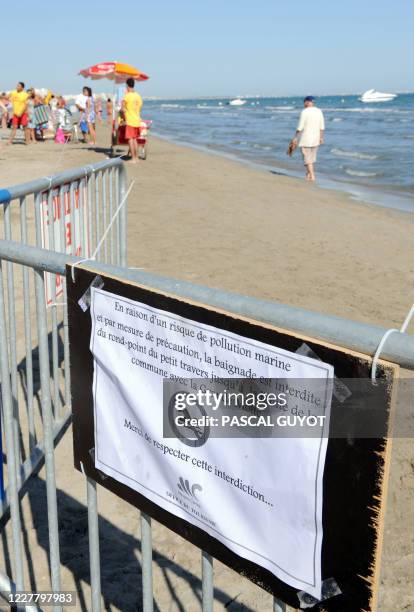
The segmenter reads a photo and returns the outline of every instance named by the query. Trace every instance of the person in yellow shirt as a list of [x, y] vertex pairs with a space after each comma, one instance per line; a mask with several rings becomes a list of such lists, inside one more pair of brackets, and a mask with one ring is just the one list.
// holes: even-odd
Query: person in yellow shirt
[[125, 137], [129, 144], [131, 159], [131, 163], [138, 163], [138, 146], [137, 139], [140, 135], [140, 131], [141, 119], [140, 114], [143, 103], [140, 95], [134, 90], [135, 82], [133, 78], [129, 78], [126, 82], [127, 87], [127, 91], [122, 101], [122, 110], [124, 117], [126, 126], [125, 131]]
[[12, 128], [8, 144], [12, 144], [18, 127], [22, 126], [24, 128], [26, 144], [29, 144], [29, 136], [27, 106], [29, 95], [25, 90], [25, 86], [23, 82], [19, 82], [16, 87], [16, 89], [11, 92], [10, 99], [13, 109]]

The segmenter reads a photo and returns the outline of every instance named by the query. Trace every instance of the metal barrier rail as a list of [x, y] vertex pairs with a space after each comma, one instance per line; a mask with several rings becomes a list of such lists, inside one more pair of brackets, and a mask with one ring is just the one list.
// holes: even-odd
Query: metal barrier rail
[[[280, 327], [352, 350], [373, 355], [386, 331], [383, 327], [355, 321], [336, 316], [311, 311], [272, 301], [258, 299], [158, 275], [135, 269], [123, 268], [98, 262], [84, 262], [81, 266], [107, 274], [118, 275], [127, 280], [133, 281], [169, 293], [203, 303]], [[77, 264], [77, 258], [41, 249], [26, 247], [11, 241], [0, 241], [0, 260], [3, 259], [57, 274], [64, 274], [66, 265]], [[414, 335], [403, 333], [397, 333], [390, 336], [381, 354], [383, 359], [399, 365], [404, 368], [414, 370]]]
[[[60, 586], [59, 545], [57, 526], [56, 491], [54, 468], [54, 439], [55, 435], [52, 410], [53, 404], [50, 387], [49, 347], [47, 341], [46, 306], [44, 288], [44, 273], [64, 274], [66, 265], [78, 263], [79, 258], [9, 241], [0, 241], [0, 360], [5, 430], [8, 454], [8, 497], [11, 513], [15, 565], [14, 570], [15, 582], [12, 586], [19, 590], [23, 588], [23, 581], [19, 495], [18, 468], [14, 446], [15, 436], [14, 427], [12, 380], [9, 369], [3, 275], [3, 260], [31, 268], [35, 271], [36, 287], [36, 300], [40, 363], [41, 399], [44, 427], [44, 444], [46, 469], [52, 589], [58, 591]], [[238, 295], [151, 274], [98, 262], [84, 262], [81, 266], [105, 274], [116, 275], [173, 294], [218, 307], [254, 319], [263, 321], [365, 353], [373, 353], [385, 331], [383, 328], [320, 314], [279, 304]], [[96, 612], [101, 609], [99, 538], [96, 484], [87, 478], [87, 494], [91, 587], [91, 611]], [[151, 518], [141, 512], [141, 533], [143, 604], [143, 612], [151, 612], [153, 607]], [[384, 351], [384, 358], [407, 368], [414, 369], [414, 336], [402, 333], [391, 335]], [[213, 608], [214, 592], [213, 575], [213, 559], [202, 551], [202, 606], [204, 612], [211, 612]], [[274, 598], [273, 607], [274, 612], [283, 612], [288, 608], [281, 602]], [[0, 584], [11, 584], [9, 578], [0, 574]]]

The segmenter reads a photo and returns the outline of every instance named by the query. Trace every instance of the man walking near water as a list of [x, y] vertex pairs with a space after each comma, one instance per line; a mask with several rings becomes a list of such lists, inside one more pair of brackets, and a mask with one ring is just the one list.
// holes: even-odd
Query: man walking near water
[[142, 106], [142, 98], [134, 89], [135, 83], [133, 77], [126, 80], [127, 91], [122, 101], [122, 109], [126, 125], [125, 134], [126, 141], [128, 140], [131, 157], [131, 163], [138, 163], [138, 145], [137, 140], [140, 134], [140, 126], [141, 122], [140, 113]]
[[310, 181], [315, 181], [315, 171], [314, 167], [317, 159], [318, 146], [324, 143], [324, 132], [325, 128], [323, 112], [315, 106], [315, 100], [313, 96], [307, 96], [304, 100], [304, 109], [301, 113], [295, 137], [292, 142], [296, 146], [299, 138], [299, 146], [301, 149], [305, 165], [307, 170], [306, 179]]

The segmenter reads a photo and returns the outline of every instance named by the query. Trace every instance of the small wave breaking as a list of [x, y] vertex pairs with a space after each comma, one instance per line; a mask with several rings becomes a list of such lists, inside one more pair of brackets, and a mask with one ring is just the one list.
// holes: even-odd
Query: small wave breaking
[[356, 151], [348, 151], [338, 148], [332, 148], [330, 152], [334, 155], [338, 157], [347, 158], [351, 158], [363, 160], [374, 160], [380, 157], [377, 155], [364, 153], [360, 153]]
[[344, 172], [350, 176], [352, 176], [362, 178], [374, 178], [378, 176], [381, 176], [381, 173], [370, 172], [366, 172], [350, 168], [346, 168]]

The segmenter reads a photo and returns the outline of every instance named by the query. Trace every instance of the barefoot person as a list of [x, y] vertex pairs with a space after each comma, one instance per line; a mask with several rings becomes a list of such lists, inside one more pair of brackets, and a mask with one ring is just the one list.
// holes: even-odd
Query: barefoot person
[[319, 145], [323, 144], [325, 127], [323, 114], [321, 110], [315, 106], [315, 100], [313, 96], [307, 96], [304, 100], [304, 109], [301, 113], [295, 137], [292, 142], [295, 146], [299, 137], [299, 146], [301, 149], [305, 165], [307, 170], [306, 179], [310, 181], [315, 181], [315, 165], [317, 158], [317, 154]]
[[124, 115], [126, 126], [125, 133], [125, 137], [129, 144], [131, 159], [131, 163], [138, 163], [138, 146], [137, 139], [140, 134], [140, 126], [141, 122], [140, 113], [142, 106], [142, 98], [134, 89], [135, 81], [131, 78], [126, 80], [127, 91], [122, 101], [122, 111]]
[[96, 145], [96, 136], [95, 123], [96, 119], [95, 102], [93, 96], [91, 87], [85, 87], [83, 91], [86, 95], [86, 99], [85, 120], [86, 121], [90, 138], [89, 143], [94, 146]]
[[24, 127], [26, 145], [30, 143], [28, 124], [27, 106], [29, 95], [25, 90], [25, 86], [23, 82], [19, 82], [16, 87], [16, 90], [12, 91], [10, 95], [10, 99], [13, 111], [12, 122], [12, 128], [8, 144], [12, 144], [18, 127]]

